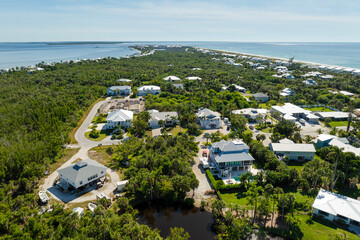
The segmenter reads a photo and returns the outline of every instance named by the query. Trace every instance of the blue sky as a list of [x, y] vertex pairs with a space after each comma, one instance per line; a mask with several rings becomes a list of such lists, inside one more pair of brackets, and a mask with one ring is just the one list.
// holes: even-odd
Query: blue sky
[[289, 41], [302, 42], [360, 42], [360, 0], [354, 0], [215, 0], [194, 0], [190, 1], [160, 0], [147, 1], [143, 0], [124, 1], [119, 0], [0, 0], [0, 16], [1, 28], [0, 41], [20, 42], [27, 41], [234, 41], [285, 42]]

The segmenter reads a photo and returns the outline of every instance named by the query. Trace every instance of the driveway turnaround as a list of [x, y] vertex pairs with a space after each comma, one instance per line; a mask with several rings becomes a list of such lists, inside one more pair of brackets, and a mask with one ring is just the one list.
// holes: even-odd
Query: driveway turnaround
[[[72, 195], [69, 193], [64, 193], [55, 188], [53, 184], [58, 176], [57, 170], [48, 175], [45, 180], [43, 185], [40, 186], [40, 190], [46, 190], [50, 193], [52, 198], [58, 201], [61, 201], [65, 203], [71, 202], [72, 203], [77, 203], [87, 201], [95, 200], [97, 194], [101, 192], [109, 194], [116, 188], [116, 184], [119, 180], [118, 174], [110, 169], [108, 169], [107, 172], [110, 176], [110, 182], [105, 183], [103, 187], [97, 190], [92, 191], [84, 194], [80, 196], [78, 195]], [[92, 120], [95, 116], [99, 108], [110, 99], [106, 99], [108, 100], [101, 101], [95, 104], [84, 121], [75, 134], [75, 138], [78, 142], [77, 146], [80, 148], [78, 152], [62, 165], [59, 169], [69, 166], [76, 160], [79, 159], [83, 160], [88, 158], [88, 151], [92, 148], [98, 146], [99, 144], [104, 145], [115, 145], [119, 144], [122, 140], [111, 140], [110, 136], [106, 138], [101, 141], [94, 141], [90, 140], [85, 137], [85, 133], [90, 125]]]

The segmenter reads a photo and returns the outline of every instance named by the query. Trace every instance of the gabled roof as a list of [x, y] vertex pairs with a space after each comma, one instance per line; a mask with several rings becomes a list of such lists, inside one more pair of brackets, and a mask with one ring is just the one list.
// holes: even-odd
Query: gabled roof
[[315, 148], [313, 144], [299, 144], [293, 143], [295, 144], [291, 144], [285, 143], [287, 144], [279, 143], [270, 143], [271, 147], [274, 152], [280, 151], [281, 152], [307, 152], [314, 153], [316, 152]]
[[203, 117], [207, 119], [218, 118], [220, 118], [220, 114], [217, 112], [215, 112], [209, 109], [205, 108], [206, 109], [199, 110], [197, 114], [196, 112], [197, 117], [201, 118]]
[[257, 98], [263, 97], [267, 97], [269, 96], [263, 93], [256, 93], [252, 95], [255, 97], [259, 97]]
[[242, 152], [240, 151], [248, 150], [249, 148], [244, 142], [240, 141], [228, 141], [222, 140], [219, 142], [214, 143], [210, 146], [213, 148], [219, 148], [221, 152], [238, 152], [236, 151]]
[[132, 121], [133, 119], [133, 112], [131, 111], [120, 109], [122, 110], [119, 110], [109, 113], [108, 118], [107, 116], [106, 121], [121, 122], [128, 120]]
[[86, 159], [86, 160], [81, 161], [64, 168], [57, 170], [57, 171], [62, 177], [63, 178], [74, 183], [78, 182], [78, 181], [86, 179], [87, 181], [87, 178], [93, 176], [101, 171], [106, 171], [107, 168], [99, 163], [95, 161], [90, 159]]
[[354, 199], [349, 197], [327, 191], [321, 188], [320, 190], [312, 206], [312, 207], [330, 214], [335, 216], [340, 215], [352, 220], [360, 222], [360, 201]]
[[116, 81], [121, 82], [132, 82], [132, 80], [128, 79], [119, 79]]

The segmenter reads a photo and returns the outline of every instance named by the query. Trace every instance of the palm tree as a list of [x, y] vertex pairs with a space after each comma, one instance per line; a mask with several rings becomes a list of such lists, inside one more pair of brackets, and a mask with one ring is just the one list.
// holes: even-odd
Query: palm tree
[[337, 173], [337, 169], [338, 161], [344, 158], [343, 151], [342, 153], [343, 148], [334, 147], [332, 151], [326, 156], [335, 159], [335, 163], [333, 172], [330, 185], [330, 191], [332, 191], [334, 187], [335, 183], [335, 176]]
[[203, 136], [203, 139], [204, 137], [207, 141], [207, 145], [208, 143], [208, 141], [211, 136], [210, 133], [206, 132], [205, 132]]
[[271, 225], [273, 228], [273, 223], [275, 211], [275, 205], [278, 200], [279, 200], [280, 194], [283, 194], [283, 189], [279, 187], [276, 187], [274, 190], [274, 194], [272, 195], [273, 203], [273, 211], [272, 216]]
[[352, 117], [354, 109], [352, 102], [350, 100], [349, 106], [348, 121], [347, 128], [347, 132], [349, 132], [352, 119]]

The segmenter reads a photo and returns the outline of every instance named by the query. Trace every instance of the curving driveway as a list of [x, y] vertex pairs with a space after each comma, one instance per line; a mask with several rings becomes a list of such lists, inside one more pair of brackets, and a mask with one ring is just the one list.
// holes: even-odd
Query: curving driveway
[[[112, 193], [116, 187], [116, 182], [118, 182], [119, 178], [118, 174], [110, 169], [108, 169], [107, 172], [110, 176], [111, 180], [104, 185], [104, 187], [98, 190], [92, 191], [79, 196], [72, 195], [68, 193], [66, 194], [60, 191], [53, 186], [54, 182], [58, 176], [57, 170], [53, 172], [45, 178], [44, 183], [40, 186], [40, 190], [46, 190], [50, 193], [52, 198], [59, 201], [66, 203], [70, 202], [75, 203], [94, 200], [96, 199], [96, 195], [101, 192], [108, 194]], [[101, 101], [95, 104], [84, 121], [75, 134], [75, 138], [78, 142], [78, 146], [80, 147], [79, 151], [61, 166], [60, 165], [59, 169], [69, 166], [73, 162], [78, 159], [84, 159], [88, 158], [88, 151], [92, 148], [97, 146], [100, 144], [105, 145], [109, 145], [118, 144], [122, 140], [111, 140], [109, 136], [101, 141], [94, 141], [90, 140], [85, 137], [85, 133], [90, 125], [92, 120], [95, 116], [99, 108], [110, 99], [106, 99], [108, 100]]]

